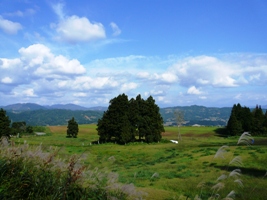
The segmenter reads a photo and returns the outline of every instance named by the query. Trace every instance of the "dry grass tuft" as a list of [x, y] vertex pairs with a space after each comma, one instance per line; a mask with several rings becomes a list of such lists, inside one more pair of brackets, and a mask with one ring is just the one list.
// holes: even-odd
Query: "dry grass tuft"
[[237, 143], [239, 146], [240, 144], [251, 145], [252, 143], [252, 141], [254, 141], [253, 137], [248, 132], [244, 132], [240, 137]]
[[226, 149], [230, 147], [226, 145], [224, 145], [220, 147], [216, 153], [214, 157], [215, 158], [223, 158], [224, 159], [225, 158], [224, 155], [227, 151]]
[[229, 165], [233, 165], [242, 167], [243, 165], [242, 159], [241, 156], [237, 156], [233, 158], [229, 163]]

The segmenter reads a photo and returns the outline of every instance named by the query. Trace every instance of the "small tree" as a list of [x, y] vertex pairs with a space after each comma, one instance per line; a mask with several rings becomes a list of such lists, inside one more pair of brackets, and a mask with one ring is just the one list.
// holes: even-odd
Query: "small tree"
[[182, 140], [182, 138], [180, 132], [180, 128], [184, 122], [184, 114], [183, 112], [179, 110], [175, 110], [174, 115], [177, 123], [178, 131], [178, 141], [179, 139]]
[[10, 122], [9, 118], [6, 114], [6, 111], [1, 108], [0, 113], [0, 138], [4, 136], [10, 137], [9, 136], [11, 132], [10, 126]]
[[67, 137], [72, 137], [77, 138], [78, 133], [79, 131], [78, 124], [75, 120], [73, 116], [72, 119], [68, 121], [67, 133]]

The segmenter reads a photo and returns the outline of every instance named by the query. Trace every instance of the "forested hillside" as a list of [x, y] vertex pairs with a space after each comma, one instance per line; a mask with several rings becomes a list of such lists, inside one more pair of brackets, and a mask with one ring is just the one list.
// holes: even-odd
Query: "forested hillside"
[[[76, 105], [72, 104], [60, 105], [55, 105], [47, 107], [36, 104], [25, 103], [27, 104], [15, 104], [7, 106], [1, 107], [6, 110], [8, 115], [12, 121], [24, 121], [30, 125], [66, 125], [68, 120], [75, 116], [75, 118], [79, 124], [97, 123], [98, 119], [102, 118], [103, 112], [108, 108], [102, 107], [97, 107], [87, 108], [87, 110], [81, 110], [86, 108]], [[223, 107], [223, 108], [192, 105], [193, 106], [180, 106], [164, 108], [160, 108], [160, 113], [166, 126], [176, 126], [177, 124], [174, 114], [177, 111], [181, 111], [184, 116], [184, 125], [188, 126], [196, 124], [207, 126], [226, 126], [231, 113], [232, 107]], [[262, 107], [262, 111], [265, 113], [265, 107]], [[249, 108], [252, 110], [255, 108]]]
[[18, 113], [10, 112], [12, 111], [7, 111], [7, 114], [12, 121], [12, 122], [17, 121], [24, 121], [29, 125], [36, 126], [36, 125], [40, 126], [51, 125], [66, 125], [73, 116], [76, 120], [78, 124], [86, 124], [97, 123], [98, 119], [102, 117], [103, 113], [102, 111], [77, 111], [58, 109], [54, 109], [52, 110], [40, 110], [26, 111]]
[[165, 125], [174, 126], [172, 125], [177, 125], [174, 114], [175, 111], [180, 111], [183, 113], [184, 117], [184, 125], [192, 125], [196, 124], [210, 126], [224, 126], [226, 125], [229, 118], [231, 112], [231, 108], [229, 107], [220, 108], [212, 107], [207, 107], [194, 105], [192, 106], [179, 106], [175, 107], [163, 108], [160, 111], [161, 114], [164, 120]]

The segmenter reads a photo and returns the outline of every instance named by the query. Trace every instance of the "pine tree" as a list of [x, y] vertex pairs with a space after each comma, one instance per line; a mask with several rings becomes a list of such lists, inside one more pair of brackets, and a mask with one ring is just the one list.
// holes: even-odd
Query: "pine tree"
[[109, 141], [113, 139], [118, 142], [123, 144], [127, 143], [131, 141], [135, 138], [134, 129], [133, 125], [130, 121], [130, 115], [129, 111], [130, 105], [128, 100], [128, 96], [124, 94], [122, 94], [110, 100], [110, 104], [107, 111], [105, 113], [102, 118], [98, 121], [97, 128], [98, 133], [100, 137], [99, 140], [103, 142], [104, 141]]
[[148, 129], [148, 123], [146, 118], [144, 117], [147, 116], [147, 112], [146, 103], [144, 99], [143, 100], [140, 94], [136, 97], [135, 103], [136, 109], [136, 116], [137, 114], [136, 120], [136, 124], [137, 134], [139, 138], [139, 142], [144, 136], [145, 138], [146, 132]]
[[147, 127], [148, 125], [145, 136], [147, 142], [158, 142], [160, 141], [162, 137], [161, 133], [165, 131], [163, 125], [163, 119], [160, 114], [159, 109], [159, 108], [155, 103], [155, 101], [151, 95], [146, 101], [146, 116], [145, 120]]
[[11, 132], [10, 123], [12, 121], [10, 121], [8, 116], [6, 115], [6, 111], [1, 108], [0, 111], [0, 138], [4, 136], [10, 137]]
[[244, 132], [250, 132], [252, 128], [252, 114], [250, 110], [251, 109], [247, 107], [243, 107], [241, 112], [242, 116], [241, 120], [242, 128]]
[[68, 121], [67, 132], [67, 137], [70, 137], [77, 138], [77, 136], [79, 131], [78, 124], [75, 120], [73, 116], [72, 119]]
[[256, 105], [256, 107], [252, 112], [253, 117], [252, 124], [252, 128], [251, 132], [255, 135], [262, 135], [263, 133], [263, 129], [264, 115], [262, 111], [261, 106]]
[[264, 116], [263, 124], [264, 134], [265, 135], [267, 135], [267, 109]]
[[237, 120], [236, 113], [237, 106], [235, 104], [232, 109], [230, 117], [227, 124], [227, 130], [229, 135], [238, 135], [242, 133], [242, 126], [241, 122]]

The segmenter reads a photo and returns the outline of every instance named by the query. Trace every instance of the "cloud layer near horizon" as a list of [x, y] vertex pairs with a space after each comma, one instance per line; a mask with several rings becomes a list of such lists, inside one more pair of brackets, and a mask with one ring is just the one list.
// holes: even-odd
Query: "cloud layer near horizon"
[[[254, 92], [264, 90], [267, 80], [267, 57], [263, 54], [228, 54], [208, 56], [206, 55], [192, 57], [176, 58], [168, 58], [137, 56], [134, 55], [123, 57], [93, 60], [89, 63], [85, 65], [76, 59], [54, 54], [48, 47], [43, 44], [36, 44], [18, 49], [19, 57], [11, 59], [9, 58], [0, 58], [0, 65], [1, 73], [0, 75], [1, 95], [3, 99], [13, 97], [24, 102], [28, 101], [41, 103], [54, 102], [56, 98], [65, 103], [71, 102], [86, 105], [106, 105], [110, 99], [123, 92], [134, 98], [139, 93], [146, 97], [150, 95], [154, 96], [160, 105], [178, 105], [179, 103], [190, 104], [190, 99], [197, 99], [203, 104], [209, 101], [215, 100], [224, 96], [232, 99], [250, 101], [254, 97], [239, 93], [231, 96], [231, 93], [237, 89], [240, 90], [248, 91], [245, 87]], [[262, 98], [267, 98], [263, 93]], [[222, 93], [227, 91], [227, 95]], [[255, 96], [256, 99], [260, 97]]]

